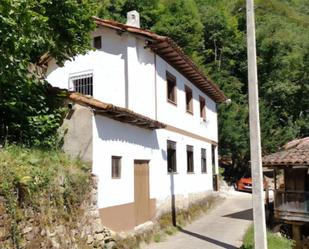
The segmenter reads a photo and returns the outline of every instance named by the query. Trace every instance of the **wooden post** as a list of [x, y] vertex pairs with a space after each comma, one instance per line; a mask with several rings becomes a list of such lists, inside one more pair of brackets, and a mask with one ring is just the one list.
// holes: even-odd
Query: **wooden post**
[[292, 227], [293, 239], [295, 242], [294, 249], [302, 249], [301, 230], [300, 232], [301, 225], [299, 224], [292, 224]]
[[254, 8], [253, 0], [247, 0], [247, 42], [248, 64], [249, 103], [250, 123], [250, 139], [251, 161], [252, 180], [253, 184], [252, 192], [253, 206], [254, 230], [255, 249], [267, 249], [266, 230], [265, 213], [263, 197], [263, 178], [261, 156], [260, 127], [259, 116], [258, 93], [257, 67], [256, 60], [256, 48], [255, 31]]

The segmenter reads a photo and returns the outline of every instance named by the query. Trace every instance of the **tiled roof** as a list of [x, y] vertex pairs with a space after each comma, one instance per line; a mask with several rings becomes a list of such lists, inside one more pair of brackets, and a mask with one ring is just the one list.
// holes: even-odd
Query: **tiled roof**
[[224, 102], [227, 98], [217, 85], [210, 80], [195, 64], [189, 57], [185, 55], [182, 49], [170, 38], [165, 36], [161, 36], [151, 31], [127, 25], [113, 21], [100, 19], [101, 18], [94, 17], [95, 22], [97, 25], [114, 29], [121, 33], [126, 32], [145, 38], [148, 42], [147, 46], [155, 53], [164, 59], [174, 67], [194, 84], [203, 92], [206, 94], [216, 102]]
[[134, 112], [126, 108], [120, 107], [100, 101], [84, 95], [74, 92], [68, 93], [68, 98], [74, 102], [87, 106], [93, 109], [94, 113], [100, 115], [106, 116], [112, 119], [122, 122], [148, 129], [152, 130], [155, 129], [165, 128], [166, 125], [150, 118]]
[[263, 166], [298, 166], [296, 165], [303, 166], [309, 166], [309, 137], [305, 138], [291, 141], [284, 146], [282, 151], [268, 155], [263, 157]]

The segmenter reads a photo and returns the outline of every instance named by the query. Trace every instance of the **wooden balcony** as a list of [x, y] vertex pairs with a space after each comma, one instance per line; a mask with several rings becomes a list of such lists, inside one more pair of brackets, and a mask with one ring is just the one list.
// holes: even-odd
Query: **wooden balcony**
[[275, 217], [280, 219], [292, 221], [298, 221], [309, 222], [309, 192], [293, 191], [283, 191], [277, 190], [274, 194], [274, 205]]

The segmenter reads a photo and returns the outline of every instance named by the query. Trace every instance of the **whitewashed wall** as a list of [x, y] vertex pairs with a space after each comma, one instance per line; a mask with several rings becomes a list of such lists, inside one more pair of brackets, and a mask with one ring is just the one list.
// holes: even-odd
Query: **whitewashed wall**
[[[58, 68], [54, 61], [50, 62], [47, 74], [47, 79], [52, 85], [64, 88], [68, 88], [68, 81], [71, 75], [77, 75], [86, 71], [93, 72], [94, 91], [94, 98], [109, 103], [123, 107], [127, 107], [136, 112], [155, 119], [157, 110], [157, 119], [162, 122], [204, 137], [217, 142], [217, 121], [216, 104], [163, 59], [153, 54], [149, 49], [144, 49], [145, 41], [125, 33], [120, 35], [113, 30], [105, 28], [99, 28], [91, 36], [102, 35], [102, 49], [90, 52], [85, 55], [76, 56], [74, 60], [65, 62], [64, 67]], [[171, 195], [171, 175], [167, 173], [166, 152], [166, 143], [167, 139], [177, 142], [177, 162], [178, 174], [173, 174], [174, 188], [174, 194], [188, 194], [212, 189], [211, 144], [165, 130], [150, 131], [119, 122], [100, 116], [95, 116], [93, 124], [93, 172], [99, 176], [99, 208], [134, 202], [134, 159], [150, 159], [150, 184], [151, 198], [162, 200]], [[177, 106], [167, 103], [166, 69], [177, 78]], [[122, 179], [111, 179], [111, 155], [122, 156]], [[194, 145], [194, 154], [195, 174], [187, 174], [186, 155], [186, 145]], [[186, 113], [184, 87], [186, 83], [193, 91], [193, 107], [194, 115]], [[199, 95], [203, 96], [206, 100], [206, 122], [200, 120]], [[207, 174], [201, 174], [201, 148], [207, 149]]]
[[[158, 120], [177, 127], [210, 139], [214, 141], [218, 141], [217, 128], [217, 115], [215, 102], [202, 92], [169, 64], [157, 55], [157, 69], [158, 115]], [[167, 102], [166, 77], [166, 70], [176, 77], [177, 85], [177, 105]], [[191, 88], [193, 93], [193, 115], [187, 112], [186, 113], [185, 90], [185, 85]], [[206, 103], [206, 122], [200, 118], [200, 111], [199, 96], [205, 97]]]
[[[150, 198], [155, 198], [159, 201], [171, 196], [171, 175], [174, 179], [173, 194], [178, 194], [185, 195], [197, 192], [201, 192], [212, 189], [211, 145], [207, 143], [171, 132], [164, 130], [151, 131], [116, 121], [98, 115], [94, 117], [93, 127], [94, 133], [93, 142], [93, 173], [99, 176], [98, 192], [99, 196], [98, 204], [100, 209], [101, 208], [134, 202], [134, 160], [149, 160], [150, 173]], [[166, 149], [167, 143], [167, 139], [177, 142], [177, 173], [172, 175], [167, 172]], [[121, 179], [112, 179], [111, 174], [111, 156], [122, 156], [121, 165]], [[186, 145], [190, 145], [194, 146], [194, 166], [195, 170], [194, 174], [187, 174]], [[201, 148], [207, 149], [207, 174], [201, 173]]]
[[[165, 61], [160, 57], [156, 55], [156, 68], [155, 63], [154, 55], [149, 49], [145, 49], [145, 41], [128, 34], [119, 35], [113, 30], [105, 28], [99, 28], [92, 34], [93, 36], [102, 35], [102, 49], [89, 52], [88, 54], [75, 57], [74, 60], [65, 62], [65, 66], [61, 68], [56, 67], [55, 62], [51, 62], [47, 74], [47, 80], [55, 86], [67, 88], [70, 75], [76, 75], [86, 70], [93, 72], [94, 88], [94, 98], [101, 100], [105, 102], [128, 108], [136, 112], [155, 119], [156, 102], [155, 97], [157, 91], [157, 119], [160, 121], [205, 137], [214, 141], [218, 141], [217, 126], [217, 114], [215, 102], [208, 97]], [[171, 73], [177, 78], [177, 106], [167, 102], [166, 77], [166, 70]], [[186, 112], [185, 105], [185, 95], [184, 86], [189, 86], [193, 91], [193, 115]], [[206, 98], [206, 122], [200, 119], [199, 102], [199, 96]], [[155, 80], [157, 85], [155, 90]]]

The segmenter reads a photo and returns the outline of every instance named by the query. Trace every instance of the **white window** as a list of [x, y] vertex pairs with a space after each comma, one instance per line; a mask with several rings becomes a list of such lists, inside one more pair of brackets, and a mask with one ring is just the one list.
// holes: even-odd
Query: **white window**
[[93, 74], [91, 73], [83, 73], [85, 74], [74, 75], [70, 77], [69, 84], [69, 90], [72, 91], [77, 92], [82, 94], [87, 95], [93, 96]]

